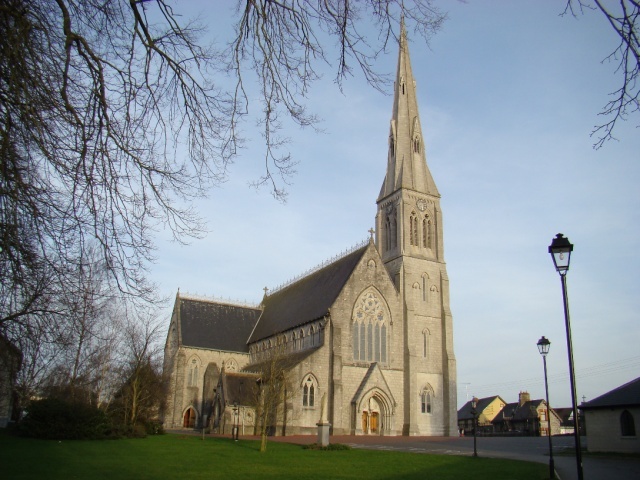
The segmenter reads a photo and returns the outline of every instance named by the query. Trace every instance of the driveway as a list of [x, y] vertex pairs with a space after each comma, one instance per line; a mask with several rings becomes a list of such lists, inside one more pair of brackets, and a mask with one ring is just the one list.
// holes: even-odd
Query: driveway
[[[391, 437], [369, 436], [332, 436], [330, 442], [347, 444], [353, 448], [361, 448], [436, 454], [469, 456], [473, 454], [473, 437]], [[530, 461], [548, 464], [549, 460], [548, 449], [548, 437], [477, 437], [477, 451], [479, 456]], [[583, 459], [584, 480], [640, 480], [640, 457], [607, 456], [584, 454]], [[552, 439], [556, 472], [561, 480], [578, 480], [575, 456], [571, 454], [574, 444], [573, 436], [561, 436]], [[277, 441], [302, 444], [317, 442], [317, 436], [291, 436], [289, 437], [270, 437], [268, 441]], [[587, 444], [583, 439], [583, 445]]]

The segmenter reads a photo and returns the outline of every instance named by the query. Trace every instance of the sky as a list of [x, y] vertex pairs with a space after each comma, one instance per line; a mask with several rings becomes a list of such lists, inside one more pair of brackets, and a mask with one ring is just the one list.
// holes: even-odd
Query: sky
[[[588, 12], [577, 18], [562, 15], [564, 1], [437, 1], [449, 18], [428, 46], [409, 30], [411, 56], [429, 168], [440, 191], [443, 214], [445, 259], [449, 275], [458, 385], [458, 408], [472, 397], [499, 395], [508, 402], [517, 401], [519, 391], [528, 391], [533, 398], [544, 398], [543, 363], [535, 343], [544, 335], [552, 342], [547, 360], [551, 406], [571, 406], [566, 337], [560, 277], [555, 270], [547, 247], [560, 231], [575, 245], [567, 278], [578, 401], [589, 400], [640, 376], [640, 259], [640, 139], [637, 116], [617, 127], [615, 140], [594, 151], [591, 132], [610, 93], [620, 86], [614, 63], [602, 62], [615, 48], [615, 35], [599, 12]], [[158, 231], [156, 261], [149, 274], [170, 300], [162, 314], [167, 328], [176, 291], [242, 302], [260, 303], [264, 287], [273, 288], [368, 238], [368, 230], [374, 226], [376, 199], [385, 174], [388, 131], [393, 98], [372, 89], [358, 74], [346, 82], [342, 93], [332, 81], [335, 71], [327, 69], [324, 79], [313, 86], [306, 105], [322, 118], [322, 134], [310, 129], [289, 128], [289, 151], [299, 162], [285, 205], [273, 199], [268, 189], [254, 190], [247, 185], [261, 175], [260, 133], [250, 123], [243, 128], [250, 141], [231, 168], [229, 180], [195, 205], [209, 225], [209, 235], [186, 246], [171, 242], [169, 232]], [[233, 17], [232, 2], [189, 4], [217, 41], [228, 41]], [[380, 72], [395, 75], [398, 48], [393, 48], [375, 65]]]

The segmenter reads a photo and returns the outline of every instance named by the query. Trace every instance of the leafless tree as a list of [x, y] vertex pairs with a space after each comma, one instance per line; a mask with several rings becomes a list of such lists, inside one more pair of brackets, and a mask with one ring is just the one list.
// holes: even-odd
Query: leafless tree
[[65, 312], [64, 316], [56, 325], [59, 332], [58, 336], [55, 375], [50, 376], [50, 385], [63, 389], [67, 398], [74, 400], [84, 400], [88, 403], [99, 405], [109, 400], [110, 385], [113, 381], [112, 375], [118, 345], [121, 340], [121, 333], [126, 301], [113, 284], [95, 248], [89, 247], [87, 261], [81, 263], [61, 296], [61, 310]]
[[[401, 18], [412, 25], [417, 33], [427, 40], [440, 29], [446, 17], [430, 0], [419, 0], [411, 2], [400, 0], [369, 0], [358, 2], [343, 0], [324, 2], [308, 0], [242, 0], [237, 3], [238, 20], [236, 34], [225, 55], [237, 80], [234, 97], [235, 111], [245, 111], [248, 106], [248, 97], [245, 90], [245, 72], [254, 71], [260, 89], [262, 134], [265, 140], [264, 174], [254, 185], [270, 184], [275, 197], [282, 198], [287, 194], [283, 188], [296, 165], [289, 155], [279, 156], [276, 150], [289, 140], [279, 135], [282, 117], [288, 118], [301, 126], [314, 126], [317, 121], [315, 115], [307, 111], [304, 100], [313, 82], [320, 78], [320, 65], [333, 65], [336, 71], [335, 81], [341, 89], [346, 77], [352, 75], [355, 69], [360, 70], [370, 85], [381, 90], [389, 80], [388, 76], [380, 74], [374, 67], [377, 57], [386, 50], [391, 40], [397, 37]], [[365, 34], [365, 28], [374, 26]]]
[[297, 389], [293, 388], [291, 368], [295, 365], [295, 361], [289, 352], [287, 352], [285, 342], [272, 346], [269, 350], [262, 352], [262, 360], [250, 366], [249, 371], [258, 375], [259, 379], [256, 399], [254, 407], [256, 412], [256, 432], [261, 438], [260, 452], [265, 452], [267, 448], [267, 438], [271, 431], [281, 426], [282, 430], [281, 434], [285, 436], [287, 423], [291, 421], [292, 412], [288, 409], [288, 404], [298, 393]]
[[[204, 235], [206, 228], [191, 202], [227, 178], [227, 169], [242, 144], [237, 124], [248, 112], [247, 78], [259, 84], [265, 151], [265, 174], [256, 184], [270, 183], [275, 197], [283, 199], [288, 176], [293, 173], [294, 159], [277, 151], [286, 141], [280, 131], [283, 115], [302, 126], [313, 125], [316, 117], [305, 109], [304, 98], [313, 81], [319, 77], [319, 66], [331, 61], [329, 44], [336, 43], [336, 80], [339, 86], [355, 67], [362, 70], [367, 81], [378, 87], [381, 80], [372, 63], [397, 31], [401, 16], [426, 38], [440, 27], [444, 16], [427, 0], [384, 0], [315, 2], [311, 0], [249, 0], [237, 2], [236, 36], [226, 48], [211, 48], [203, 43], [204, 29], [196, 22], [185, 22], [168, 0], [5, 0], [0, 7], [0, 148], [0, 324], [25, 316], [49, 315], [50, 299], [69, 284], [69, 275], [85, 262], [88, 245], [97, 244], [104, 264], [120, 291], [147, 302], [155, 300], [155, 287], [146, 274], [154, 255], [154, 233], [160, 225], [170, 230], [177, 242]], [[216, 83], [230, 71], [237, 77], [236, 85], [228, 90]], [[374, 35], [363, 35], [364, 26], [374, 24]]]
[[603, 60], [615, 64], [617, 74], [621, 79], [621, 86], [616, 90], [610, 93], [611, 98], [599, 113], [606, 118], [605, 122], [595, 127], [592, 133], [597, 139], [593, 147], [600, 148], [607, 141], [614, 138], [613, 131], [620, 120], [626, 120], [629, 116], [640, 112], [640, 3], [636, 0], [618, 0], [617, 5], [612, 2], [604, 2], [600, 0], [568, 0], [563, 14], [569, 14], [576, 16], [586, 10], [595, 10], [603, 14], [618, 38], [618, 43], [615, 49]]
[[149, 420], [158, 416], [165, 393], [163, 386], [161, 359], [162, 349], [159, 341], [162, 332], [160, 324], [153, 313], [140, 313], [127, 319], [123, 329], [123, 340], [121, 346], [120, 386], [117, 393], [115, 402], [121, 410], [121, 417], [125, 425], [134, 426], [141, 420]]

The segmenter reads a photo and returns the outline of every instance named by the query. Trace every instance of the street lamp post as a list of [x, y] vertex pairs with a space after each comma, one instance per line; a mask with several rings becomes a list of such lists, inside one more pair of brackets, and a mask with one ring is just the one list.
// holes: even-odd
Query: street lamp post
[[559, 233], [553, 240], [548, 250], [552, 257], [555, 267], [561, 278], [564, 308], [569, 367], [572, 402], [572, 406], [574, 421], [574, 434], [577, 466], [578, 480], [583, 480], [582, 454], [581, 449], [580, 433], [576, 397], [576, 388], [571, 335], [569, 311], [566, 280], [566, 275], [569, 269], [570, 258], [573, 246], [563, 234]]
[[234, 420], [232, 430], [232, 437], [236, 442], [238, 439], [238, 407], [237, 403], [234, 403], [233, 408]]
[[547, 376], [546, 355], [548, 354], [550, 346], [550, 341], [543, 336], [537, 343], [538, 349], [543, 358], [545, 387], [547, 408], [547, 424], [548, 430], [547, 430], [549, 445], [549, 456], [550, 458], [549, 467], [550, 474], [549, 478], [551, 479], [555, 478], [555, 472], [552, 445], [552, 432], [550, 411], [549, 396]]
[[478, 399], [474, 396], [471, 401], [471, 411], [473, 418], [473, 424], [474, 446], [474, 451], [473, 456], [476, 457], [478, 456], [477, 451], [477, 442], [476, 438], [477, 434], [476, 432], [478, 423], [477, 420], [477, 405]]

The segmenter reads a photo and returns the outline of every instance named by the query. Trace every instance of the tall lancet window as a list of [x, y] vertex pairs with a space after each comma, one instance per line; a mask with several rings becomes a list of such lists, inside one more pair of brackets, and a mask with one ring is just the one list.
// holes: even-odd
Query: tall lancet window
[[387, 335], [388, 330], [387, 326], [388, 314], [383, 302], [373, 290], [368, 290], [360, 299], [356, 304], [353, 317], [353, 355], [354, 361], [362, 361], [387, 363], [387, 346], [388, 342]]
[[389, 141], [389, 149], [391, 157], [393, 157], [395, 154], [395, 144], [393, 136], [391, 134]]
[[414, 151], [415, 153], [419, 153], [420, 151], [420, 140], [419, 136], [416, 135], [415, 139], [414, 137], [413, 147], [414, 145]]
[[391, 246], [391, 234], [392, 236], [391, 227], [391, 218], [387, 215], [385, 222], [385, 250], [389, 251], [392, 247]]
[[396, 248], [397, 246], [397, 223], [395, 213], [391, 218], [391, 229], [390, 233], [391, 237], [391, 248]]
[[419, 245], [418, 238], [418, 219], [415, 211], [412, 211], [410, 218], [410, 244], [417, 246]]
[[422, 222], [422, 232], [423, 248], [432, 248], [432, 235], [433, 237], [432, 228], [432, 223], [428, 215], [425, 216]]

